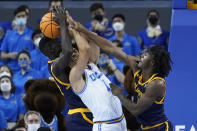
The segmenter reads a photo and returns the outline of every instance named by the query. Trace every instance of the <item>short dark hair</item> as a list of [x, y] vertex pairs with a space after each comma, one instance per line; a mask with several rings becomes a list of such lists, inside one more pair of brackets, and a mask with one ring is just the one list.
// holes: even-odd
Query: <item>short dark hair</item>
[[124, 15], [122, 14], [115, 14], [112, 18], [112, 22], [115, 18], [119, 17], [120, 18], [125, 22], [126, 20]]
[[51, 3], [54, 2], [61, 2], [61, 5], [63, 5], [63, 0], [49, 0], [49, 6], [51, 6]]
[[158, 16], [159, 18], [160, 16], [160, 15], [158, 11], [153, 9], [154, 10], [149, 10], [147, 14], [147, 17], [149, 17], [150, 13], [155, 12]]
[[145, 51], [146, 52], [148, 52], [151, 56], [152, 57], [154, 62], [153, 67], [153, 71], [154, 73], [158, 73], [158, 76], [165, 77], [167, 77], [170, 71], [171, 71], [171, 67], [172, 61], [170, 57], [170, 53], [168, 51], [167, 52], [163, 46], [155, 45], [153, 46], [152, 46]]
[[22, 5], [22, 6], [17, 7], [14, 12], [14, 16], [15, 16], [19, 13], [21, 12], [25, 12], [27, 16], [26, 8], [27, 10], [26, 6]]
[[29, 51], [25, 50], [24, 50], [20, 52], [19, 53], [17, 57], [17, 61], [18, 60], [20, 55], [23, 54], [25, 54], [31, 59]]
[[90, 10], [89, 8], [90, 12], [96, 11], [98, 9], [102, 9], [104, 12], [104, 8], [102, 4], [103, 3], [94, 3], [90, 6]]
[[[11, 84], [11, 89], [10, 93], [15, 93], [15, 87], [11, 77], [7, 76], [2, 76], [0, 79], [1, 82], [1, 79], [6, 78], [8, 78], [10, 80]], [[2, 94], [1, 88], [0, 90], [0, 94]]]
[[38, 34], [42, 33], [40, 29], [35, 29], [33, 33], [32, 34], [32, 41], [34, 37], [34, 36]]
[[39, 48], [42, 53], [50, 59], [53, 60], [59, 57], [60, 54], [62, 50], [61, 45], [61, 43], [59, 39], [52, 39], [45, 37], [44, 37], [40, 40], [39, 44]]

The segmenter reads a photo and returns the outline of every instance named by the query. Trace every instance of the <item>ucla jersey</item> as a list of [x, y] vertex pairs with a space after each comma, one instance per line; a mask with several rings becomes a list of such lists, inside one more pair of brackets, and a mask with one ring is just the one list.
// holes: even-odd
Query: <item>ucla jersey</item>
[[45, 122], [44, 121], [42, 117], [41, 118], [41, 127], [47, 127], [52, 131], [58, 131], [58, 121], [56, 116], [54, 116], [54, 118], [52, 122], [48, 124]]
[[88, 66], [89, 69], [85, 69], [85, 85], [82, 91], [75, 94], [79, 95], [82, 100], [92, 112], [94, 117], [93, 121], [96, 123], [99, 122], [111, 123], [110, 120], [116, 120], [113, 122], [117, 122], [122, 120], [124, 116], [122, 111], [122, 107], [120, 101], [117, 97], [112, 94], [109, 83], [111, 83], [108, 79], [97, 67], [97, 66], [92, 63], [91, 62]]
[[69, 108], [68, 115], [66, 115], [66, 123], [68, 126], [66, 127], [68, 131], [73, 131], [71, 130], [80, 131], [91, 131], [93, 123], [92, 121], [93, 117], [91, 112], [90, 111], [84, 104], [80, 98], [80, 97], [75, 94], [72, 89], [70, 85], [70, 83], [65, 83], [60, 80], [54, 75], [53, 71], [53, 67], [52, 65], [53, 61], [48, 61], [48, 68], [50, 73], [53, 77], [55, 82], [59, 89], [62, 95], [64, 95], [65, 98]]
[[[139, 115], [137, 117], [138, 122], [141, 124], [141, 129], [143, 130], [147, 129], [151, 129], [152, 127], [156, 127], [165, 123], [168, 121], [166, 115], [164, 113], [164, 102], [165, 94], [164, 97], [159, 101], [155, 101], [146, 111]], [[134, 97], [134, 101], [136, 104], [138, 100], [146, 91], [147, 85], [152, 81], [157, 79], [161, 80], [165, 82], [164, 78], [158, 77], [158, 74], [153, 74], [151, 78], [147, 81], [143, 83], [142, 82], [142, 74], [140, 70], [139, 70], [134, 74], [135, 84], [135, 90]]]

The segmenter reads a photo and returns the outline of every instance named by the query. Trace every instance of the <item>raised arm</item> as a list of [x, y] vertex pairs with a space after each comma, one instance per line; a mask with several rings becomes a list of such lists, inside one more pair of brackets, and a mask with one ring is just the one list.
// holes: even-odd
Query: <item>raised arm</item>
[[80, 24], [80, 23], [73, 20], [72, 19], [69, 15], [67, 15], [67, 19], [69, 23], [72, 27], [80, 32], [84, 33], [86, 36], [87, 37], [96, 43], [100, 48], [109, 53], [113, 55], [117, 58], [129, 65], [135, 72], [136, 65], [135, 64], [138, 59], [139, 62], [139, 59], [133, 56], [129, 56], [124, 53], [124, 52], [120, 50], [116, 47], [109, 41], [107, 39], [103, 38], [88, 30]]
[[72, 68], [70, 74], [69, 79], [72, 87], [75, 92], [78, 93], [82, 91], [85, 83], [85, 81], [84, 81], [82, 76], [84, 72], [84, 70], [86, 67], [90, 57], [90, 47], [87, 40], [79, 34], [79, 32], [73, 30], [73, 32], [74, 38], [77, 44], [79, 51], [79, 57], [76, 63]]
[[122, 102], [123, 106], [126, 107], [129, 112], [136, 116], [142, 113], [150, 107], [155, 101], [159, 101], [164, 97], [165, 93], [165, 83], [163, 81], [159, 80], [155, 80], [151, 82], [146, 89], [146, 91], [138, 100], [137, 104], [136, 104], [130, 101], [132, 100], [126, 98], [122, 93], [119, 87], [113, 84], [111, 84], [112, 92], [114, 95], [118, 96], [118, 97]]
[[72, 45], [69, 34], [68, 33], [68, 23], [66, 21], [66, 10], [62, 7], [56, 7], [54, 8], [55, 18], [54, 16], [55, 21], [56, 21], [60, 24], [61, 38], [61, 43], [62, 51], [59, 58], [57, 58], [54, 62], [53, 67], [54, 65], [53, 69], [53, 73], [58, 76], [61, 74], [62, 70], [64, 70], [65, 67], [68, 66], [69, 63], [72, 55]]

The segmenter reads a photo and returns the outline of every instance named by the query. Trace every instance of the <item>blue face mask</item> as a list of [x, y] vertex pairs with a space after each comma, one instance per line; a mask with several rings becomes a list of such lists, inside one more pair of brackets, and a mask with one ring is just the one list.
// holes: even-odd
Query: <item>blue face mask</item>
[[18, 63], [18, 64], [22, 69], [26, 69], [30, 64], [29, 61], [25, 60], [20, 60]]
[[20, 26], [24, 26], [27, 22], [27, 18], [16, 18], [15, 21], [15, 25]]
[[104, 56], [100, 57], [98, 61], [98, 65], [103, 68], [106, 67], [107, 67], [108, 63], [108, 59], [109, 61], [108, 57], [102, 57]]

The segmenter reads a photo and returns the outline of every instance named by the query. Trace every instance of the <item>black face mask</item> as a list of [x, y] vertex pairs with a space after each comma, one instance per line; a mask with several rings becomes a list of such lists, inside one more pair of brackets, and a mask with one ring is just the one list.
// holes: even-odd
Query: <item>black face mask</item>
[[156, 25], [158, 22], [158, 18], [157, 17], [152, 15], [151, 17], [150, 15], [149, 21], [152, 25]]
[[97, 15], [95, 15], [94, 19], [100, 22], [103, 20], [103, 16], [99, 14]]

